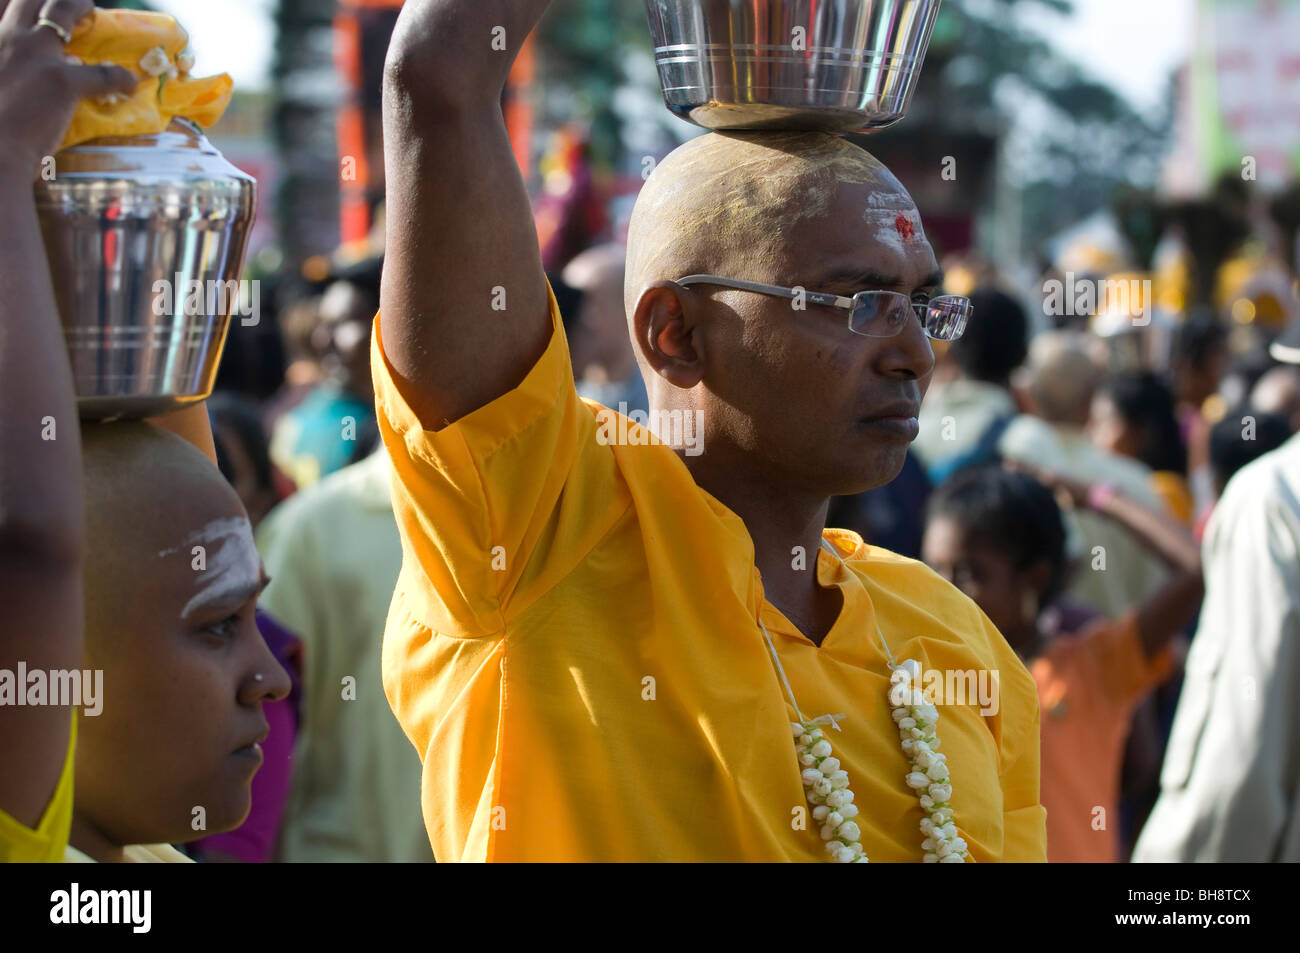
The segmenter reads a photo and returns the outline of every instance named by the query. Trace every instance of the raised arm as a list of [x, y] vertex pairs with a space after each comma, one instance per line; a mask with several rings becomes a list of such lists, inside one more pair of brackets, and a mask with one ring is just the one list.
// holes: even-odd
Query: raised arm
[[383, 349], [406, 399], [427, 429], [439, 429], [515, 387], [544, 351], [550, 336], [545, 278], [529, 201], [507, 134], [499, 102], [512, 62], [550, 0], [409, 0], [401, 12], [387, 55], [383, 95], [386, 184], [387, 248], [381, 295]]
[[1171, 575], [1164, 585], [1138, 607], [1137, 625], [1146, 656], [1155, 656], [1193, 617], [1204, 593], [1202, 565], [1199, 546], [1189, 532], [1171, 518], [1113, 490], [1098, 493], [1098, 488], [1065, 476], [1017, 464], [1016, 468], [1030, 472], [1041, 482], [1067, 497], [1071, 506], [1078, 508], [1088, 507], [1122, 526], [1145, 548], [1171, 567]]
[[[4, 209], [5, 227], [0, 233], [0, 607], [0, 668], [14, 672], [21, 661], [29, 671], [82, 668], [81, 558], [84, 532], [79, 428], [73, 386], [33, 196], [33, 183], [43, 160], [61, 141], [79, 97], [133, 90], [136, 78], [121, 68], [72, 65], [64, 60], [56, 32], [35, 26], [42, 0], [0, 0], [0, 127], [5, 138], [0, 154], [0, 209]], [[54, 792], [68, 749], [70, 713], [65, 707], [3, 707], [0, 718], [0, 809], [24, 826], [35, 828]], [[91, 0], [63, 0], [48, 7], [50, 18], [68, 30], [92, 8]]]

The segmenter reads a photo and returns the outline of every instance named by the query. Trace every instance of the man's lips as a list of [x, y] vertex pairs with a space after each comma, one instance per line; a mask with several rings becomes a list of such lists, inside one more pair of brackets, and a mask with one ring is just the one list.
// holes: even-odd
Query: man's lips
[[907, 442], [915, 440], [919, 433], [919, 403], [901, 402], [880, 408], [861, 418], [861, 423], [875, 430], [888, 432]]
[[907, 402], [888, 405], [863, 416], [861, 419], [868, 422], [898, 420], [916, 420], [919, 415], [919, 403]]

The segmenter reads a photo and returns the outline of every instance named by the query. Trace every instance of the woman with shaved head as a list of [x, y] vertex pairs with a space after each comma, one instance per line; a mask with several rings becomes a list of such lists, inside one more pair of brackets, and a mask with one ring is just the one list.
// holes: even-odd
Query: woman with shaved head
[[[261, 702], [286, 696], [289, 679], [260, 636], [253, 616], [264, 580], [247, 515], [216, 467], [192, 442], [146, 422], [88, 424], [79, 432], [74, 392], [31, 187], [41, 161], [60, 142], [78, 98], [134, 89], [137, 78], [118, 67], [71, 64], [61, 54], [60, 34], [39, 17], [68, 32], [92, 7], [90, 0], [0, 0], [0, 126], [7, 136], [0, 160], [0, 194], [9, 221], [0, 241], [0, 585], [5, 611], [0, 652], [0, 861], [153, 861], [186, 859], [169, 845], [238, 826], [249, 811], [250, 783], [263, 758], [257, 743], [267, 735]], [[42, 699], [13, 707], [14, 671], [92, 673], [93, 698]], [[197, 407], [163, 424], [211, 446], [205, 413]]]
[[829, 497], [883, 485], [900, 471], [934, 361], [929, 339], [953, 339], [970, 315], [966, 299], [940, 296], [937, 263], [909, 194], [873, 157], [837, 137], [804, 133], [702, 135], [667, 157], [644, 186], [630, 224], [624, 304], [658, 434], [576, 395], [561, 318], [545, 282], [529, 207], [497, 103], [513, 56], [548, 4], [542, 0], [414, 0], [404, 6], [388, 55], [384, 96], [389, 221], [387, 267], [372, 346], [378, 415], [394, 468], [393, 495], [406, 555], [385, 634], [384, 681], [391, 705], [423, 760], [423, 811], [439, 860], [818, 861], [1043, 861], [1045, 816], [1038, 797], [1038, 712], [1034, 681], [974, 603], [925, 567], [825, 525]]

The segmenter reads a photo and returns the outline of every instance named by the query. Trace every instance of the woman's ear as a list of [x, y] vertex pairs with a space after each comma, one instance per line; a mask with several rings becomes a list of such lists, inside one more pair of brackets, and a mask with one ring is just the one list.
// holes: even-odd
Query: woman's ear
[[702, 380], [704, 372], [703, 338], [693, 317], [699, 301], [689, 290], [671, 281], [659, 280], [648, 285], [638, 297], [633, 314], [633, 343], [641, 357], [654, 372], [677, 388], [691, 389]]

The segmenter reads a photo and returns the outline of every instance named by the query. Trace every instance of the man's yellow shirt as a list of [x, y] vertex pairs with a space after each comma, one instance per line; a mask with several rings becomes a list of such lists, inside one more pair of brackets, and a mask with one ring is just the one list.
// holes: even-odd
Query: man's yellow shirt
[[545, 352], [518, 387], [437, 432], [424, 429], [393, 380], [376, 317], [372, 353], [380, 427], [393, 463], [393, 499], [405, 556], [383, 639], [383, 677], [389, 703], [422, 759], [422, 808], [431, 843], [439, 861], [824, 861], [827, 855], [805, 798], [790, 727], [794, 717], [758, 623], [765, 623], [804, 715], [847, 714], [829, 740], [853, 784], [863, 847], [871, 861], [920, 861], [922, 807], [903, 779], [910, 771], [889, 706], [889, 674], [876, 623], [897, 659], [916, 658], [925, 669], [997, 672], [997, 713], [981, 714], [979, 702], [941, 707], [938, 731], [951, 773], [956, 824], [975, 862], [1045, 860], [1045, 813], [1039, 802], [1039, 714], [1034, 680], [976, 605], [923, 565], [866, 544], [852, 532], [828, 529], [824, 535], [848, 566], [825, 552], [807, 555], [822, 585], [840, 588], [844, 609], [819, 648], [765, 600], [750, 538], [742, 519], [697, 485], [677, 453], [627, 425], [646, 445], [607, 445], [596, 414], [612, 412], [577, 397], [559, 311], [551, 295], [552, 338]]

